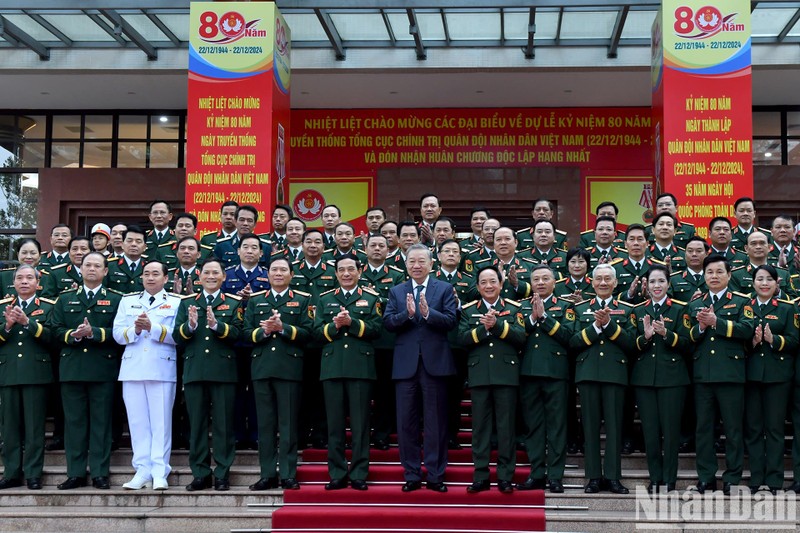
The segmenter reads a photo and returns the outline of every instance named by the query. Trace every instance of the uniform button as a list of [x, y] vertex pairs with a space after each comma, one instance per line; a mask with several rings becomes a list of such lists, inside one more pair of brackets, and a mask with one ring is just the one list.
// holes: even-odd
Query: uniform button
[[763, 359], [764, 355], [763, 352], [762, 354], [760, 354]]
[[515, 361], [512, 360], [511, 363], [513, 366], [515, 363]]
[[489, 347], [493, 347], [493, 343], [489, 343]]
[[87, 347], [86, 349], [85, 347], [83, 350], [84, 353], [87, 353], [88, 351]]
[[344, 336], [348, 336], [348, 333], [346, 332], [345, 331]]
[[23, 342], [19, 342], [18, 345], [21, 346], [23, 345]]
[[18, 333], [20, 335], [22, 335], [24, 333], [21, 329]]
[[271, 349], [272, 351], [276, 351], [276, 347], [273, 346]]
[[536, 332], [535, 337], [538, 337], [540, 335], [537, 333]]
[[599, 344], [602, 345], [604, 344], [604, 341], [602, 340], [600, 340]]
[[343, 348], [347, 349], [349, 347], [347, 346], [349, 345], [345, 344], [344, 343]]
[[211, 351], [209, 349], [205, 349], [205, 353], [209, 353]]
[[88, 310], [86, 311], [88, 315], [89, 314], [91, 313], [91, 310]]
[[22, 358], [23, 356], [24, 355], [20, 353], [19, 355], [18, 353], [18, 358]]
[[716, 339], [713, 337], [711, 337], [710, 340], [712, 342]]
[[205, 339], [206, 341], [210, 340], [210, 337], [206, 336]]
[[780, 360], [783, 361], [784, 359], [784, 357], [781, 357]]
[[599, 354], [601, 357], [605, 355], [603, 354], [605, 353], [601, 352]]
[[716, 354], [715, 353], [715, 350], [711, 350], [710, 353], [712, 355]]
[[534, 348], [539, 348], [539, 347], [538, 343], [537, 345], [534, 345]]
[[273, 333], [272, 336], [272, 338], [277, 338], [277, 333]]
[[652, 357], [655, 358], [655, 354], [653, 354]]

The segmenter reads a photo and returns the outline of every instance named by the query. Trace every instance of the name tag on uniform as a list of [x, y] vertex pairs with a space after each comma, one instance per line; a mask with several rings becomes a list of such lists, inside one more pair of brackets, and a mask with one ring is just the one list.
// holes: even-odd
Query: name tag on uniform
[[111, 305], [111, 301], [109, 300], [98, 300], [97, 304], [100, 306], [109, 306]]
[[767, 319], [778, 320], [779, 318], [778, 316], [772, 315], [766, 315], [765, 318]]
[[267, 282], [269, 281], [268, 278], [261, 277], [257, 277], [256, 280], [259, 281], [263, 282]]
[[320, 276], [320, 279], [330, 280], [334, 278], [331, 276]]
[[299, 304], [301, 303], [294, 301], [290, 301], [286, 303], [286, 307], [299, 307]]
[[459, 286], [463, 287], [467, 287], [470, 285], [466, 282], [457, 282], [456, 285]]
[[135, 309], [141, 309], [143, 305], [135, 304], [130, 306], [132, 307], [130, 308]]
[[392, 278], [385, 278], [380, 280], [381, 283], [390, 283], [392, 282]]
[[622, 309], [613, 309], [609, 311], [609, 314], [613, 315], [617, 315], [624, 314], [626, 310]]
[[261, 303], [259, 303], [255, 306], [258, 307], [264, 306], [268, 306], [271, 304], [263, 302]]
[[555, 307], [552, 307], [547, 310], [549, 311], [559, 311], [563, 309], [559, 306]]
[[170, 309], [173, 307], [169, 304], [165, 304], [161, 306], [160, 305], [159, 309]]
[[230, 306], [226, 304], [225, 304], [217, 307], [216, 306], [216, 310], [222, 311], [223, 310], [229, 310], [230, 308]]
[[364, 300], [359, 300], [357, 301], [356, 302], [356, 307], [366, 307], [369, 305], [368, 301]]
[[723, 306], [723, 309], [736, 308], [737, 306], [737, 304], [728, 304]]
[[34, 311], [33, 311], [30, 316], [35, 316], [39, 315], [44, 314], [44, 310], [42, 309], [38, 309]]

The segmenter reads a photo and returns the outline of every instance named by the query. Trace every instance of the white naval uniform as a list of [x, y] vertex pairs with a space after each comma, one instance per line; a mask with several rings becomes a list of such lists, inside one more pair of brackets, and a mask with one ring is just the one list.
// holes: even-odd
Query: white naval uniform
[[[123, 397], [126, 407], [133, 451], [132, 463], [138, 475], [146, 479], [165, 480], [171, 469], [169, 463], [171, 451], [172, 421], [172, 411], [176, 390], [176, 347], [171, 334], [181, 299], [163, 290], [154, 295], [155, 300], [150, 304], [151, 295], [145, 291], [124, 296], [121, 301], [114, 321], [113, 332], [114, 340], [125, 347], [118, 380], [123, 382]], [[151, 321], [151, 330], [136, 334], [134, 322], [144, 311]]]

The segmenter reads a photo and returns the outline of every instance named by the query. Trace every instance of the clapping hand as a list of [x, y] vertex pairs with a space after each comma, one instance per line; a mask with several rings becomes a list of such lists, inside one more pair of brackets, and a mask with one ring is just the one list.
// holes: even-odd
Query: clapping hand
[[78, 340], [80, 340], [84, 338], [92, 335], [91, 325], [88, 321], [88, 318], [85, 317], [83, 322], [69, 335]]
[[490, 331], [492, 327], [496, 324], [497, 320], [496, 315], [496, 311], [493, 307], [485, 314], [478, 321], [485, 326], [486, 331]]
[[343, 327], [349, 327], [352, 322], [349, 312], [344, 306], [340, 306], [340, 311], [333, 319], [334, 324], [338, 330]]
[[151, 322], [147, 314], [143, 311], [136, 319], [134, 323], [135, 328], [135, 332], [138, 336], [143, 330], [147, 331], [151, 331]]

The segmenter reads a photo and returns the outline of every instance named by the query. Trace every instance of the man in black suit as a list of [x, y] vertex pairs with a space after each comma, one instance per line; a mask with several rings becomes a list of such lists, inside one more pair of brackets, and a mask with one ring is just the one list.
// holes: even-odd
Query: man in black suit
[[457, 325], [457, 303], [451, 285], [431, 277], [432, 257], [430, 250], [423, 244], [416, 244], [408, 248], [406, 267], [411, 280], [391, 288], [384, 318], [386, 329], [397, 334], [393, 360], [392, 378], [396, 381], [398, 434], [400, 456], [406, 482], [402, 491], [409, 492], [421, 488], [421, 444], [419, 440], [419, 412], [422, 407], [424, 419], [424, 460], [427, 472], [427, 488], [439, 492], [448, 491], [443, 482], [447, 459], [447, 379], [456, 373], [447, 333]]

